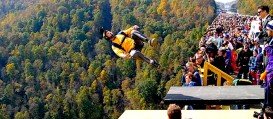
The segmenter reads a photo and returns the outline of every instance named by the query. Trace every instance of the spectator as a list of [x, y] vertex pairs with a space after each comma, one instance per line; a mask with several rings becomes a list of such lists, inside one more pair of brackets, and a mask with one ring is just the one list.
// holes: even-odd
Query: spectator
[[223, 34], [221, 33], [219, 33], [216, 38], [217, 44], [214, 45], [217, 45], [218, 50], [222, 45], [224, 41], [223, 38]]
[[218, 50], [217, 46], [213, 43], [211, 43], [207, 45], [206, 52], [208, 60], [209, 63], [213, 64], [214, 60], [215, 56], [216, 57]]
[[227, 74], [233, 73], [232, 72], [231, 60], [232, 58], [232, 51], [228, 48], [226, 48], [226, 52], [225, 55], [226, 53], [225, 58], [225, 69]]
[[272, 107], [266, 107], [264, 113], [264, 119], [273, 119], [273, 112]]
[[196, 82], [194, 82], [192, 81], [193, 77], [193, 74], [190, 72], [188, 72], [185, 76], [185, 84], [184, 82], [183, 86], [187, 86], [191, 87], [192, 86], [196, 86]]
[[217, 45], [218, 44], [216, 38], [219, 36], [214, 32], [212, 36], [210, 36], [206, 42], [206, 44], [209, 44], [214, 43], [212, 44]]
[[182, 116], [181, 109], [178, 105], [174, 104], [170, 104], [167, 110], [168, 119], [181, 119]]
[[192, 75], [193, 76], [187, 78], [191, 78], [192, 84], [191, 82], [190, 86], [202, 86], [202, 80], [198, 71], [195, 67], [193, 62], [189, 62], [186, 64], [186, 68], [188, 73], [182, 77], [182, 82], [183, 86], [185, 84], [188, 86], [190, 82], [191, 81], [187, 82], [186, 78], [187, 74], [188, 76]]
[[251, 28], [249, 33], [249, 37], [252, 39], [254, 39], [259, 35], [260, 31], [259, 27], [261, 23], [260, 24], [261, 21], [259, 17], [255, 17], [251, 22]]
[[[216, 67], [223, 71], [223, 72], [227, 72], [226, 71], [225, 65], [226, 67], [225, 61], [226, 49], [223, 47], [221, 47], [218, 51], [218, 55], [215, 59], [214, 62]], [[221, 84], [222, 86], [225, 81], [222, 77], [221, 82]]]
[[200, 39], [199, 43], [199, 47], [201, 47], [206, 44], [206, 37], [204, 36]]
[[229, 34], [225, 34], [224, 37], [224, 44], [228, 46], [227, 47], [231, 50], [235, 49], [234, 48], [231, 42], [230, 35]]
[[254, 46], [253, 50], [257, 50], [258, 52], [258, 54], [262, 54], [262, 49], [259, 43], [260, 42], [254, 42], [254, 44], [253, 42]]
[[267, 6], [259, 6], [258, 9], [258, 14], [262, 21], [261, 22], [261, 31], [258, 36], [259, 39], [258, 39], [261, 44], [264, 44], [264, 42], [268, 42], [269, 38], [267, 33], [266, 32], [266, 27], [268, 23], [268, 22], [272, 20], [272, 18], [269, 14], [269, 7]]
[[244, 46], [243, 50], [240, 51], [238, 55], [237, 64], [239, 67], [239, 72], [237, 76], [237, 78], [241, 78], [244, 77], [242, 78], [247, 79], [248, 75], [247, 75], [249, 71], [249, 63], [248, 65], [251, 55], [252, 57], [252, 52], [250, 51], [249, 46], [248, 44], [244, 44]]
[[257, 69], [258, 71], [256, 61], [257, 61], [258, 51], [256, 48], [254, 51], [253, 49], [253, 56], [250, 57], [249, 66], [249, 80], [252, 81], [253, 84], [257, 84]]
[[262, 72], [264, 72], [263, 58], [263, 54], [262, 53], [258, 53], [255, 60], [256, 67], [257, 71], [257, 75], [256, 80], [257, 78], [257, 84], [261, 84], [263, 82], [260, 80], [260, 76]]
[[226, 49], [222, 47], [218, 50], [218, 55], [216, 57], [214, 61], [215, 64], [218, 64], [214, 66], [216, 66], [216, 67], [225, 72], [225, 57]]
[[265, 100], [264, 105], [267, 106], [273, 107], [273, 87], [272, 89], [273, 85], [273, 42], [272, 44], [273, 40], [273, 21], [270, 21], [267, 25], [267, 32], [269, 36], [270, 38], [271, 36], [271, 39], [267, 47], [265, 47], [265, 49], [266, 57], [268, 58], [268, 62], [265, 69], [266, 78], [265, 81]]
[[203, 54], [204, 54], [206, 50], [206, 46], [205, 45], [201, 45], [203, 46], [200, 46], [200, 52], [201, 50]]
[[203, 54], [199, 53], [196, 53], [195, 55], [195, 59], [197, 67], [199, 68], [203, 68], [205, 60], [204, 59]]

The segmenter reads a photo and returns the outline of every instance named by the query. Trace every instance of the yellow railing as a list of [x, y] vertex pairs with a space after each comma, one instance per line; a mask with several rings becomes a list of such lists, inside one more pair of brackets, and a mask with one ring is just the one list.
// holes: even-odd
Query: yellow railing
[[233, 80], [234, 78], [221, 70], [211, 64], [207, 62], [205, 62], [204, 64], [203, 71], [204, 69], [203, 74], [203, 86], [207, 86], [207, 84], [208, 70], [209, 70], [216, 74], [217, 76], [217, 86], [221, 86], [221, 78], [225, 79], [227, 81], [227, 85], [232, 85]]

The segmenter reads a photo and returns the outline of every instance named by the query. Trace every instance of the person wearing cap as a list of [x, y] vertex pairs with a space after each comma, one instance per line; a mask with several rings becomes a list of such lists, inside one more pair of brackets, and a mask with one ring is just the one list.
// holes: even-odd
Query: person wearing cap
[[269, 43], [266, 46], [264, 50], [265, 54], [267, 58], [267, 62], [265, 70], [265, 72], [261, 74], [261, 79], [264, 79], [265, 81], [265, 95], [264, 106], [268, 106], [273, 107], [273, 21], [269, 21], [266, 27], [268, 36], [270, 37]]
[[143, 41], [144, 42], [146, 41], [151, 45], [155, 44], [154, 43], [154, 39], [151, 40], [146, 37], [138, 31], [136, 30], [140, 28], [136, 25], [134, 25], [134, 26], [126, 30], [121, 31], [121, 32], [116, 35], [112, 34], [114, 33], [108, 30], [104, 30], [103, 28], [99, 29], [102, 34], [104, 39], [111, 41], [112, 45], [112, 49], [116, 55], [120, 56], [119, 57], [127, 59], [134, 58], [134, 59], [139, 58], [148, 63], [152, 65], [157, 67], [159, 65], [155, 60], [148, 58], [145, 56], [140, 52], [144, 45]]

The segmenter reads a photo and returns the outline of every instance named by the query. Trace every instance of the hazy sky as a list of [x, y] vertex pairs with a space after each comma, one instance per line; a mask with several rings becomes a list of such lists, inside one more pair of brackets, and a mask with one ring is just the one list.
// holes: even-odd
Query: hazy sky
[[226, 2], [236, 1], [234, 0], [214, 0], [217, 2], [228, 3]]

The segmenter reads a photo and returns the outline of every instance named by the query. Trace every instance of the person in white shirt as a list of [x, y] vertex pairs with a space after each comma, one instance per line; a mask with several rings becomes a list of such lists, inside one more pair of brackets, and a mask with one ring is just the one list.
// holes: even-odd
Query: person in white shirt
[[255, 18], [251, 21], [251, 27], [249, 33], [249, 38], [254, 39], [255, 39], [260, 32], [260, 28], [259, 28], [261, 24], [261, 22], [260, 18], [256, 16], [257, 17], [253, 17]]

